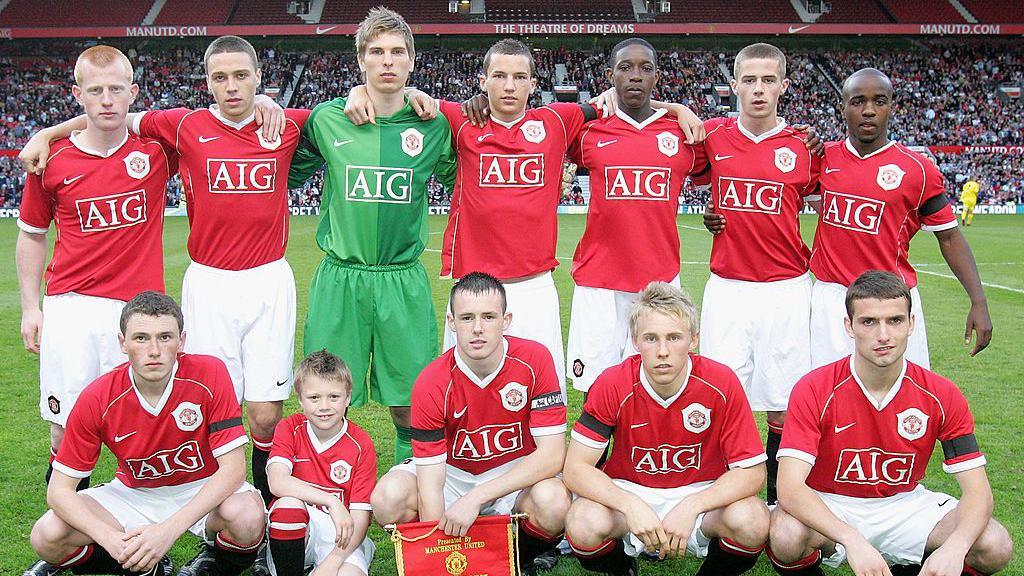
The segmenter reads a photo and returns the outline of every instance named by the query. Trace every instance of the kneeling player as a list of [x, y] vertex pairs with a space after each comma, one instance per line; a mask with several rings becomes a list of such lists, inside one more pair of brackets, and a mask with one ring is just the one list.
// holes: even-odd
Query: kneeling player
[[[697, 575], [738, 575], [752, 568], [768, 537], [768, 509], [756, 496], [765, 481], [765, 451], [742, 387], [729, 367], [689, 352], [697, 343], [695, 306], [679, 289], [663, 282], [653, 282], [644, 290], [630, 312], [630, 329], [638, 354], [605, 371], [591, 387], [581, 416], [574, 427], [565, 467], [565, 484], [577, 495], [566, 520], [566, 536], [585, 569], [612, 574], [629, 575], [637, 574], [636, 556], [645, 549], [663, 556], [690, 553], [706, 558]], [[596, 466], [611, 439], [612, 453], [600, 469]]]
[[271, 489], [277, 497], [270, 507], [269, 548], [269, 568], [276, 576], [302, 576], [306, 565], [321, 566], [329, 556], [339, 562], [329, 576], [366, 576], [375, 546], [365, 535], [371, 518], [370, 497], [376, 477], [377, 459], [372, 441], [366, 432], [346, 418], [353, 379], [347, 366], [340, 358], [324, 350], [309, 355], [299, 366], [295, 374], [295, 388], [302, 411], [278, 423], [268, 464], [268, 478]]
[[456, 333], [456, 345], [426, 367], [417, 379], [412, 393], [413, 461], [396, 466], [380, 480], [372, 498], [373, 511], [380, 524], [437, 520], [442, 531], [462, 537], [480, 514], [526, 513], [529, 518], [521, 523], [520, 565], [530, 567], [537, 555], [554, 548], [561, 538], [570, 495], [557, 477], [565, 457], [565, 409], [550, 352], [538, 342], [503, 335], [513, 317], [506, 311], [505, 288], [499, 280], [482, 273], [469, 273], [455, 283], [450, 294], [451, 309], [447, 317], [448, 326]]
[[[192, 570], [197, 574], [236, 575], [252, 564], [263, 537], [265, 508], [257, 491], [245, 481], [245, 434], [233, 386], [224, 363], [212, 357], [180, 353], [184, 343], [182, 311], [169, 296], [145, 291], [128, 301], [121, 315], [119, 341], [130, 362], [100, 377], [83, 391], [68, 420], [65, 438], [56, 456], [46, 499], [52, 508], [37, 521], [31, 532], [31, 544], [42, 559], [81, 574], [103, 574], [152, 570], [184, 531], [189, 531], [212, 544], [214, 552]], [[118, 460], [117, 474], [111, 482], [78, 493], [74, 492], [79, 479], [90, 475], [97, 461], [103, 443]]]
[[[963, 395], [952, 382], [903, 359], [914, 325], [909, 288], [895, 274], [869, 270], [848, 288], [846, 330], [856, 343], [853, 355], [812, 371], [797, 383], [791, 395], [788, 418], [779, 453], [779, 507], [772, 513], [770, 557], [781, 575], [821, 575], [820, 562], [837, 567], [845, 557], [856, 574], [890, 574], [887, 564], [912, 565], [924, 563], [921, 574], [991, 574], [1007, 566], [1013, 551], [1007, 529], [991, 518], [993, 499], [974, 431], [973, 418]], [[942, 443], [945, 471], [954, 475], [962, 490], [962, 500], [919, 486], [937, 440]]]

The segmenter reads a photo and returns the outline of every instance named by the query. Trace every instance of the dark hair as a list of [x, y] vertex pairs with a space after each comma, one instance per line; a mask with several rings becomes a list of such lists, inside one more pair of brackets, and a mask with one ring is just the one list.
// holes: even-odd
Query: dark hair
[[208, 47], [204, 55], [204, 65], [208, 72], [210, 58], [215, 54], [228, 53], [246, 53], [250, 58], [254, 69], [258, 70], [260, 68], [258, 58], [255, 50], [251, 43], [240, 37], [231, 35], [227, 35], [216, 38]]
[[534, 57], [529, 47], [521, 41], [511, 38], [507, 38], [497, 42], [488, 49], [483, 59], [483, 74], [487, 74], [491, 58], [493, 54], [506, 55], [518, 55], [527, 57], [529, 63], [530, 75], [532, 77], [536, 76], [536, 70]]
[[137, 295], [125, 304], [121, 314], [119, 323], [121, 334], [126, 337], [126, 329], [128, 320], [135, 315], [143, 315], [152, 317], [165, 316], [172, 316], [177, 322], [179, 333], [183, 330], [183, 315], [180, 307], [174, 299], [164, 294], [153, 291], [145, 291]]
[[620, 51], [625, 48], [634, 45], [640, 45], [650, 50], [652, 54], [655, 65], [657, 68], [657, 61], [658, 57], [656, 49], [647, 41], [641, 38], [635, 37], [633, 38], [629, 38], [618, 43], [612, 48], [609, 55], [608, 64], [608, 68], [614, 68], [617, 56]]
[[502, 313], [506, 311], [507, 302], [505, 289], [502, 283], [496, 278], [488, 274], [481, 272], [471, 272], [463, 277], [454, 284], [450, 292], [449, 305], [453, 307], [456, 294], [462, 292], [478, 295], [490, 292], [495, 292], [500, 294], [502, 302]]
[[848, 317], [852, 320], [854, 316], [853, 311], [854, 302], [858, 300], [869, 299], [889, 300], [902, 298], [906, 300], [908, 316], [911, 310], [912, 302], [910, 290], [904, 281], [894, 274], [890, 272], [875, 270], [870, 270], [861, 274], [848, 288], [845, 300], [845, 304]]
[[344, 387], [347, 393], [351, 395], [352, 381], [352, 375], [346, 363], [339, 357], [325, 349], [321, 349], [306, 356], [300, 363], [294, 374], [294, 385], [296, 392], [300, 394], [300, 388], [303, 381], [311, 376], [315, 376], [324, 379], [340, 382]]

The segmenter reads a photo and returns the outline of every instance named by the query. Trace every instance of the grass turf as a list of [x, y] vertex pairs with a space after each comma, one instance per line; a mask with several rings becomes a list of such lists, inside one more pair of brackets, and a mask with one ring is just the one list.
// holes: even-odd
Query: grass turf
[[[1024, 381], [1024, 356], [1013, 334], [1024, 326], [1024, 217], [983, 215], [964, 231], [973, 248], [987, 292], [995, 333], [991, 347], [972, 360], [962, 339], [968, 299], [946, 265], [931, 234], [920, 233], [913, 243], [910, 257], [918, 269], [928, 328], [933, 369], [957, 382], [969, 398], [976, 420], [978, 438], [989, 463], [987, 470], [995, 496], [995, 517], [1005, 524], [1018, 545], [1024, 535], [1024, 498], [1021, 494], [1024, 460], [1021, 385]], [[36, 559], [27, 540], [33, 522], [47, 509], [42, 477], [46, 467], [48, 446], [47, 426], [38, 416], [38, 360], [22, 348], [20, 333], [20, 301], [13, 257], [17, 229], [13, 219], [0, 220], [0, 248], [8, 263], [0, 277], [0, 376], [5, 392], [0, 398], [0, 447], [0, 571], [0, 575], [16, 575]], [[297, 355], [300, 351], [310, 277], [322, 254], [314, 243], [316, 217], [293, 217], [287, 258], [294, 270], [299, 297]], [[679, 225], [683, 245], [681, 279], [684, 286], [699, 302], [707, 276], [711, 236], [702, 229], [699, 216], [680, 216]], [[567, 266], [585, 225], [585, 216], [561, 216], [558, 255], [562, 265], [553, 273], [561, 300], [562, 328], [567, 333], [572, 285]], [[172, 296], [180, 297], [181, 278], [189, 261], [184, 247], [188, 227], [185, 218], [168, 218], [164, 232], [167, 287]], [[387, 411], [375, 405], [351, 411], [351, 418], [365, 428], [375, 440], [382, 475], [391, 464], [394, 433]], [[374, 528], [370, 532], [378, 547], [370, 574], [391, 575], [396, 573], [392, 547], [382, 529]], [[429, 248], [422, 259], [431, 276], [437, 278], [441, 234], [447, 217], [431, 216]], [[642, 564], [643, 574], [663, 575], [695, 572], [698, 560], [684, 559]], [[954, 479], [940, 470], [941, 450], [936, 450], [925, 483], [932, 489], [960, 494]], [[196, 539], [187, 535], [171, 551], [177, 567], [192, 557]], [[434, 295], [439, 317], [446, 303], [450, 280], [435, 280]], [[113, 460], [105, 449], [94, 478], [100, 481], [112, 478]], [[585, 574], [576, 561], [565, 557], [551, 575]], [[578, 392], [570, 392], [569, 422], [578, 415], [582, 398]], [[1017, 556], [1004, 574], [1024, 575], [1024, 563]], [[815, 221], [805, 215], [803, 222], [804, 237], [810, 243]], [[774, 573], [762, 557], [752, 574], [767, 576]], [[286, 403], [285, 414], [298, 410], [294, 398]]]

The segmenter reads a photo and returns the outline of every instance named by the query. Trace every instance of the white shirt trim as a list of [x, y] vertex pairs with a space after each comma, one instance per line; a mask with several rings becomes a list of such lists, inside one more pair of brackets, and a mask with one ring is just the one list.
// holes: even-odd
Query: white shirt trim
[[490, 120], [495, 123], [508, 129], [511, 129], [525, 118], [526, 113], [525, 110], [523, 114], [515, 120], [510, 122], [506, 122], [498, 119], [491, 115]]
[[788, 448], [778, 450], [776, 459], [780, 460], [785, 457], [790, 457], [807, 463], [813, 466], [816, 460], [815, 456], [800, 450]]
[[69, 139], [76, 148], [85, 153], [102, 158], [108, 158], [118, 151], [127, 141], [129, 136], [127, 127], [124, 132], [124, 136], [118, 144], [104, 151], [100, 151], [88, 148], [80, 141], [79, 136], [83, 131], [74, 131], [70, 134]]
[[561, 424], [561, 425], [542, 427], [531, 427], [530, 430], [531, 436], [538, 437], [560, 434], [564, 434], [567, 428], [567, 424]]
[[347, 419], [345, 419], [339, 432], [330, 438], [322, 442], [319, 440], [311, 423], [307, 419], [306, 426], [306, 431], [314, 449], [319, 455], [332, 447], [344, 436], [347, 431], [348, 425]]
[[353, 510], [372, 511], [372, 506], [368, 503], [350, 503], [349, 510]]
[[939, 232], [945, 230], [956, 228], [958, 227], [958, 221], [959, 220], [955, 219], [951, 221], [943, 224], [931, 226], [927, 225], [921, 225], [921, 230], [932, 232]]
[[687, 367], [683, 383], [678, 391], [671, 397], [667, 399], [663, 399], [654, 389], [650, 382], [643, 366], [641, 365], [639, 371], [639, 375], [642, 386], [651, 398], [657, 402], [663, 408], [667, 408], [673, 404], [683, 393], [687, 387], [691, 375], [693, 364], [688, 354], [686, 357], [687, 363]]
[[503, 336], [502, 343], [503, 348], [501, 359], [497, 367], [493, 372], [482, 378], [478, 378], [475, 373], [468, 365], [461, 356], [461, 352], [456, 344], [454, 355], [457, 367], [465, 376], [479, 388], [484, 389], [493, 381], [502, 370], [506, 361], [509, 344], [507, 340]]
[[135, 115], [128, 125], [128, 128], [131, 133], [138, 135], [140, 135], [141, 125], [142, 120], [144, 116], [149, 112], [147, 111], [140, 111], [142, 112], [135, 113]]
[[856, 372], [854, 362], [854, 357], [852, 354], [849, 359], [851, 373], [854, 379], [857, 383], [868, 401], [880, 412], [893, 400], [900, 390], [906, 372], [907, 362], [905, 358], [903, 359], [901, 371], [894, 384], [886, 395], [880, 402], [876, 402], [874, 398], [860, 379]]
[[642, 122], [638, 122], [627, 114], [620, 108], [616, 108], [615, 116], [637, 129], [642, 130], [655, 121], [663, 116], [667, 113], [667, 109], [662, 108], [654, 109], [654, 113], [643, 121]]
[[985, 466], [987, 463], [986, 457], [982, 455], [975, 458], [950, 465], [943, 463], [943, 469], [946, 473], [955, 474], [976, 468]]
[[55, 460], [52, 463], [53, 469], [73, 478], [85, 478], [91, 476], [93, 470], [85, 471], [80, 471], [69, 467]]
[[881, 148], [862, 157], [859, 152], [855, 149], [848, 138], [844, 142], [847, 149], [859, 159], [867, 159], [879, 154], [896, 144], [896, 140], [891, 140]]
[[767, 453], [761, 453], [759, 455], [735, 462], [728, 464], [729, 469], [744, 468], [749, 468], [760, 464], [767, 461]]
[[255, 111], [243, 120], [239, 122], [236, 122], [228, 119], [222, 115], [217, 104], [209, 105], [209, 110], [213, 116], [227, 126], [239, 130], [243, 128], [250, 123], [254, 121], [255, 117]]
[[737, 119], [736, 125], [741, 134], [742, 134], [755, 143], [759, 143], [778, 134], [788, 126], [788, 125], [784, 118], [780, 117], [776, 126], [758, 136], [743, 126], [742, 121]]
[[267, 463], [267, 467], [269, 470], [269, 466], [274, 463], [278, 463], [286, 466], [289, 470], [293, 470], [293, 464], [291, 460], [287, 458], [280, 456], [274, 456], [269, 459]]
[[217, 458], [241, 446], [243, 446], [249, 441], [247, 435], [242, 435], [234, 440], [212, 450], [213, 457]]
[[170, 376], [163, 392], [155, 406], [150, 405], [136, 385], [134, 379], [134, 374], [133, 369], [129, 365], [127, 372], [133, 388], [140, 405], [145, 411], [154, 416], [158, 416], [162, 411], [166, 404], [171, 394], [178, 366], [177, 362], [174, 363]]
[[27, 233], [44, 235], [48, 233], [48, 228], [39, 228], [29, 225], [19, 218], [17, 221], [18, 228]]
[[603, 450], [608, 445], [608, 441], [600, 442], [593, 440], [574, 430], [571, 433], [571, 439], [576, 441], [586, 446], [594, 449]]
[[426, 466], [438, 464], [446, 462], [447, 456], [446, 452], [438, 455], [429, 457], [413, 457], [413, 464], [419, 466]]

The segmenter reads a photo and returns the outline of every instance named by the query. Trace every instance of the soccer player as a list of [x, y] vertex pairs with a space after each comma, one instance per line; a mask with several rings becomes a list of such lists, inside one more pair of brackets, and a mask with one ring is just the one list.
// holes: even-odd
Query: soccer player
[[367, 576], [375, 545], [365, 535], [371, 519], [370, 497], [376, 477], [377, 458], [372, 441], [365, 431], [346, 418], [352, 385], [351, 372], [341, 359], [322, 349], [306, 357], [295, 372], [295, 388], [302, 411], [283, 420], [277, 427], [268, 467], [269, 483], [277, 498], [271, 506], [269, 516], [269, 564], [271, 572], [279, 576], [303, 576], [305, 566], [320, 566], [335, 549], [341, 551], [340, 564], [329, 576]]
[[973, 179], [969, 179], [962, 187], [960, 198], [962, 205], [961, 224], [968, 227], [972, 224], [974, 216], [974, 210], [978, 200], [978, 195], [980, 190], [980, 186], [979, 182]]
[[[183, 354], [183, 314], [172, 298], [149, 290], [134, 297], [125, 305], [121, 315], [119, 343], [129, 362], [101, 376], [85, 389], [68, 420], [66, 436], [54, 460], [54, 470], [46, 496], [51, 509], [36, 522], [29, 539], [40, 558], [80, 575], [152, 571], [183, 532], [189, 531], [210, 544], [214, 550], [200, 573], [218, 576], [237, 575], [252, 564], [265, 531], [264, 505], [256, 489], [245, 482], [245, 433], [230, 377], [223, 362], [211, 356]], [[119, 465], [111, 482], [76, 493], [76, 483], [92, 473], [104, 444], [113, 454]]]
[[413, 390], [413, 460], [393, 467], [378, 483], [371, 499], [375, 517], [382, 524], [436, 520], [440, 529], [451, 536], [463, 536], [479, 515], [525, 512], [529, 518], [520, 522], [519, 565], [532, 568], [535, 557], [554, 548], [561, 538], [570, 493], [557, 477], [565, 455], [566, 410], [549, 351], [537, 342], [504, 335], [514, 317], [507, 311], [504, 284], [488, 274], [474, 272], [465, 275], [452, 287], [447, 324], [457, 334], [457, 344], [427, 366], [417, 380]]
[[[581, 415], [574, 426], [564, 471], [565, 483], [576, 496], [566, 520], [566, 537], [587, 570], [627, 576], [637, 575], [636, 556], [645, 549], [664, 557], [689, 553], [706, 558], [697, 575], [738, 575], [753, 567], [768, 537], [769, 509], [755, 496], [765, 481], [765, 452], [741, 385], [729, 367], [689, 352], [697, 346], [697, 312], [691, 301], [678, 288], [662, 282], [651, 282], [632, 307], [629, 322], [634, 345], [640, 352], [601, 374], [590, 389]], [[610, 441], [611, 453], [604, 465], [597, 465]]]
[[[131, 62], [116, 48], [100, 45], [85, 50], [76, 60], [72, 93], [85, 110], [82, 129], [55, 142], [54, 151], [44, 159], [45, 171], [27, 176], [20, 212], [16, 257], [22, 305], [21, 332], [26, 350], [40, 355], [40, 412], [43, 419], [50, 422], [51, 454], [60, 448], [68, 415], [87, 384], [126, 360], [117, 342], [118, 319], [125, 301], [144, 290], [163, 291], [162, 227], [166, 180], [176, 169], [177, 157], [158, 142], [130, 135], [126, 127], [128, 110], [137, 93]], [[47, 250], [47, 231], [54, 222], [57, 236], [52, 257], [45, 269], [46, 293], [40, 310], [40, 290]], [[49, 482], [52, 466], [45, 473]]]
[[[382, 8], [373, 8], [359, 26], [355, 38], [358, 63], [367, 80], [367, 90], [378, 114], [376, 124], [356, 126], [344, 116], [345, 98], [319, 104], [310, 115], [289, 178], [290, 187], [296, 187], [327, 163], [316, 242], [326, 254], [313, 276], [303, 345], [307, 353], [324, 348], [341, 357], [352, 370], [354, 386], [351, 405], [363, 406], [371, 396], [389, 408], [396, 430], [395, 461], [399, 463], [411, 455], [409, 422], [411, 383], [436, 354], [437, 326], [430, 283], [420, 259], [427, 239], [427, 180], [434, 173], [449, 189], [453, 181], [455, 159], [447, 120], [439, 117], [423, 122], [404, 97], [404, 87], [415, 62], [414, 42], [411, 29], [398, 13]], [[369, 391], [365, 385], [369, 372]]]
[[614, 45], [609, 56], [607, 76], [616, 91], [618, 105], [615, 114], [587, 124], [569, 150], [574, 163], [591, 171], [591, 193], [586, 228], [573, 257], [571, 272], [575, 284], [572, 303], [566, 366], [575, 389], [586, 392], [601, 372], [635, 353], [629, 339], [628, 314], [638, 295], [653, 279], [679, 285], [679, 236], [676, 221], [680, 193], [686, 176], [706, 164], [702, 149], [686, 144], [684, 135], [674, 118], [667, 117], [665, 108], [652, 108], [650, 95], [659, 78], [656, 50], [642, 38], [631, 38]]
[[[992, 518], [993, 498], [974, 430], [974, 422], [965, 397], [953, 382], [905, 359], [911, 334], [916, 328], [910, 290], [901, 279], [891, 272], [869, 271], [856, 278], [845, 295], [846, 330], [856, 344], [852, 355], [810, 372], [797, 383], [791, 395], [788, 420], [779, 455], [779, 507], [772, 511], [770, 557], [780, 575], [822, 575], [821, 562], [837, 567], [845, 558], [856, 575], [890, 575], [889, 565], [919, 565], [925, 575], [992, 574], [1006, 567], [1013, 553], [1008, 531]], [[943, 470], [954, 475], [962, 491], [962, 500], [920, 486], [937, 440], [943, 447]]]
[[883, 73], [870, 67], [853, 72], [844, 82], [842, 94], [848, 139], [826, 145], [820, 178], [821, 208], [809, 266], [817, 281], [812, 288], [811, 316], [811, 366], [823, 366], [851, 353], [854, 344], [843, 325], [845, 293], [848, 285], [861, 273], [869, 269], [886, 270], [897, 274], [911, 289], [916, 327], [910, 337], [906, 358], [927, 369], [929, 362], [925, 324], [915, 272], [908, 259], [909, 242], [919, 229], [934, 232], [943, 257], [971, 299], [964, 336], [967, 345], [975, 332], [972, 357], [988, 346], [992, 335], [992, 323], [974, 257], [951, 209], [940, 171], [929, 159], [888, 138], [888, 124], [893, 98], [892, 81]]

